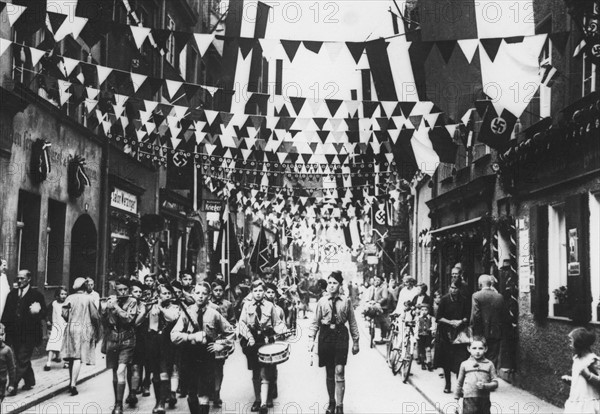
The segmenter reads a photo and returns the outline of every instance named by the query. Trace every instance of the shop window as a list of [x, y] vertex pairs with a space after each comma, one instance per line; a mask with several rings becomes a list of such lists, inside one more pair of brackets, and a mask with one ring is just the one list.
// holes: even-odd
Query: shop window
[[37, 272], [39, 240], [40, 205], [41, 201], [40, 196], [20, 189], [19, 194], [17, 217], [17, 240], [18, 268], [30, 270], [35, 276]]
[[548, 271], [548, 282], [550, 306], [549, 307], [549, 316], [566, 316], [566, 297], [561, 292], [567, 289], [567, 267], [566, 228], [564, 204], [548, 207], [548, 258], [549, 262]]
[[46, 239], [47, 246], [46, 269], [46, 277], [45, 284], [49, 286], [58, 286], [63, 284], [63, 267], [64, 245], [66, 204], [49, 198], [48, 205], [48, 215]]

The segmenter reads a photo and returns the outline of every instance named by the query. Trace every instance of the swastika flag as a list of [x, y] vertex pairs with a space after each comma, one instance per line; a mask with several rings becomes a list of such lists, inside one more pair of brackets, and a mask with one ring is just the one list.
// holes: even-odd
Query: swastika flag
[[493, 105], [489, 105], [486, 110], [483, 119], [480, 132], [478, 136], [478, 141], [487, 145], [497, 150], [501, 151], [506, 149], [508, 145], [517, 120], [516, 116], [506, 109], [502, 110], [501, 114], [498, 114]]

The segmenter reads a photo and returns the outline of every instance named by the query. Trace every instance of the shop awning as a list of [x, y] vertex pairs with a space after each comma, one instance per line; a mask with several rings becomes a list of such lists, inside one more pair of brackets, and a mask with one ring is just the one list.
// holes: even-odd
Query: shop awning
[[480, 221], [481, 221], [482, 217], [478, 217], [473, 219], [468, 220], [458, 223], [450, 225], [437, 229], [430, 231], [430, 234], [433, 235], [451, 230], [457, 228], [476, 223]]

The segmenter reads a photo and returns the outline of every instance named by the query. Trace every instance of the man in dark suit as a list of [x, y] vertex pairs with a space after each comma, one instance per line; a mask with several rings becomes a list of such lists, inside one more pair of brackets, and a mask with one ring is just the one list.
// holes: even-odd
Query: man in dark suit
[[22, 390], [30, 390], [35, 384], [35, 378], [31, 363], [31, 358], [35, 347], [42, 343], [42, 321], [45, 317], [46, 307], [44, 295], [31, 287], [31, 272], [27, 270], [19, 270], [16, 280], [18, 288], [11, 291], [8, 295], [5, 309], [1, 321], [6, 327], [7, 342], [14, 352], [16, 360], [16, 378], [15, 387], [11, 395], [15, 395], [18, 384], [22, 378], [25, 384]]
[[483, 336], [487, 342], [488, 350], [485, 356], [493, 362], [495, 367], [498, 367], [498, 359], [502, 335], [505, 328], [506, 316], [506, 310], [503, 296], [492, 288], [493, 281], [490, 275], [483, 275], [479, 276], [479, 286], [481, 290], [472, 295], [471, 324], [474, 336]]

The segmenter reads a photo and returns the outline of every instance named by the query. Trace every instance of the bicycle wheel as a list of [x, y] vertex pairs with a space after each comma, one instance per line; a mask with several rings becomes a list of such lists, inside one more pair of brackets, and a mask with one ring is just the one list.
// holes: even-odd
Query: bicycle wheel
[[373, 348], [374, 346], [375, 329], [375, 325], [373, 320], [372, 319], [369, 326], [370, 342], [370, 348]]
[[389, 367], [392, 368], [393, 364], [393, 359], [395, 355], [397, 352], [394, 348], [394, 342], [396, 334], [392, 332], [389, 336], [388, 341], [386, 345], [386, 361]]
[[403, 383], [407, 382], [410, 375], [411, 368], [413, 359], [413, 355], [412, 348], [411, 344], [409, 343], [406, 348], [406, 352], [402, 360], [401, 371], [402, 375]]

